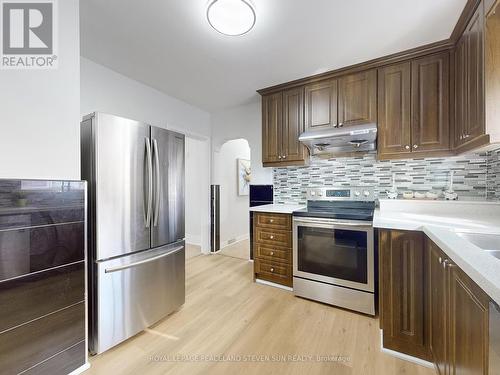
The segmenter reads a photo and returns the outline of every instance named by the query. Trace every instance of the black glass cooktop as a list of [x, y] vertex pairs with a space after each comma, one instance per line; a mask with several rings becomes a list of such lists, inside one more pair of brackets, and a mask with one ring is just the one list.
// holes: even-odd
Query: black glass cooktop
[[307, 208], [299, 210], [293, 212], [293, 216], [306, 217], [328, 218], [335, 219], [355, 220], [372, 221], [375, 207], [375, 202], [355, 201], [308, 201]]

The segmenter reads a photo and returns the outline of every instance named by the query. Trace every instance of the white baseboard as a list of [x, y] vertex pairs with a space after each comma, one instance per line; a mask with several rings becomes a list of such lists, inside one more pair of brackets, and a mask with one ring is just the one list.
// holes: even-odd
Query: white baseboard
[[433, 363], [405, 354], [389, 349], [384, 348], [383, 345], [383, 332], [384, 331], [380, 330], [381, 344], [381, 351], [384, 353], [391, 355], [400, 359], [420, 365], [426, 367], [434, 369], [435, 367]]
[[[220, 246], [220, 249], [222, 249], [228, 246], [230, 246], [242, 241], [248, 240], [249, 238], [249, 234], [246, 234], [238, 236], [236, 238], [226, 241], [222, 242]], [[230, 241], [232, 242], [229, 242]]]
[[260, 284], [274, 287], [282, 289], [289, 291], [293, 291], [293, 288], [278, 284], [264, 280], [258, 279], [256, 279], [255, 282]]
[[90, 363], [87, 363], [82, 366], [74, 370], [70, 373], [67, 375], [77, 375], [82, 373], [90, 368]]

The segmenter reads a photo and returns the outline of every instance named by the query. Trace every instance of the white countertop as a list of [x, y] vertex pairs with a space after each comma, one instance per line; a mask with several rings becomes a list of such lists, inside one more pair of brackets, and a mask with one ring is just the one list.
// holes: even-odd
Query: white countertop
[[500, 260], [490, 255], [467, 240], [459, 236], [457, 232], [500, 234], [500, 202], [488, 202], [472, 201], [468, 202], [424, 201], [381, 200], [379, 209], [374, 212], [374, 227], [378, 228], [422, 231], [442, 249], [450, 259], [454, 262], [498, 304], [500, 304]]
[[269, 204], [265, 205], [253, 207], [250, 207], [250, 211], [257, 212], [280, 213], [286, 214], [290, 214], [294, 211], [305, 208], [306, 207], [302, 205], [290, 204]]

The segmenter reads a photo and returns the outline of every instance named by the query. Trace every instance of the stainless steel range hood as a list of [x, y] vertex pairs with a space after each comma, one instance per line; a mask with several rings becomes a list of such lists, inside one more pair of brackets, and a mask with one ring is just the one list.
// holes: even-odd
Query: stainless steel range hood
[[356, 125], [337, 128], [332, 128], [324, 130], [315, 130], [304, 132], [299, 136], [299, 140], [309, 148], [311, 155], [334, 154], [343, 154], [357, 152], [363, 152], [376, 150], [377, 124], [373, 123]]

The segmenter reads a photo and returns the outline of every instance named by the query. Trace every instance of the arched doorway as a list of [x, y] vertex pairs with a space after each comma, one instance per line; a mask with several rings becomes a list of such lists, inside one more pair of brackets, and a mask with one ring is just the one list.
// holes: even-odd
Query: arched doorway
[[251, 180], [251, 151], [249, 143], [246, 139], [241, 138], [226, 141], [218, 150], [214, 150], [213, 163], [213, 183], [220, 186], [220, 249], [219, 254], [247, 260], [250, 260], [249, 237], [249, 187]]

